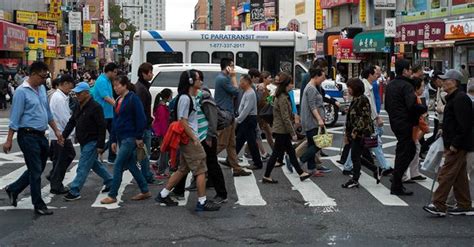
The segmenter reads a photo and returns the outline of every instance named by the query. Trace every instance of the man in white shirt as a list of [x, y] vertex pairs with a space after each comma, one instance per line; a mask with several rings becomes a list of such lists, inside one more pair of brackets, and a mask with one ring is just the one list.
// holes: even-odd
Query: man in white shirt
[[[56, 194], [65, 194], [69, 191], [62, 183], [63, 180], [68, 167], [74, 159], [76, 155], [71, 139], [74, 138], [73, 135], [66, 139], [63, 146], [58, 143], [57, 139], [54, 135], [50, 135], [51, 145], [52, 150], [50, 151], [52, 154], [53, 167], [49, 174], [47, 177], [51, 184], [51, 193]], [[62, 132], [67, 124], [71, 116], [70, 99], [69, 94], [74, 87], [74, 81], [72, 77], [68, 75], [63, 75], [60, 80], [58, 87], [51, 97], [50, 103], [50, 108], [58, 129]]]

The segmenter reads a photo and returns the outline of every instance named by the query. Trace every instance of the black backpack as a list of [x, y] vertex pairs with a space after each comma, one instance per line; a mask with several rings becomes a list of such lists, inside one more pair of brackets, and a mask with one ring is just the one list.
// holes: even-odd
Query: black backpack
[[232, 113], [224, 110], [217, 106], [214, 100], [209, 92], [204, 91], [201, 100], [201, 105], [208, 103], [213, 107], [215, 107], [217, 114], [217, 130], [222, 130], [228, 127], [232, 124], [234, 117]]
[[190, 101], [191, 103], [189, 107], [189, 113], [190, 115], [193, 110], [194, 112], [194, 107], [192, 98], [189, 95], [185, 94], [179, 94], [170, 101], [169, 105], [170, 113], [170, 117], [169, 122], [171, 123], [178, 120], [177, 115], [177, 108], [180, 96], [185, 95], [190, 98]]

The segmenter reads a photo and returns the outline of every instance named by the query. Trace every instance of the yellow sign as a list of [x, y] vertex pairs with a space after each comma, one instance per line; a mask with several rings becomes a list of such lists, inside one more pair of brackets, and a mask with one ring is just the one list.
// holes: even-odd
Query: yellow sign
[[47, 46], [47, 31], [45, 30], [28, 30], [28, 47], [33, 50], [40, 49], [46, 50]]
[[71, 56], [72, 54], [72, 50], [73, 46], [71, 45], [66, 45], [65, 50], [65, 56]]
[[48, 50], [44, 50], [44, 57], [49, 58], [56, 58], [57, 54], [56, 50], [54, 49], [46, 49]]
[[50, 0], [50, 5], [49, 12], [52, 13], [56, 14], [61, 13], [61, 8], [60, 10], [62, 2], [61, 0]]
[[246, 16], [246, 21], [245, 21], [247, 28], [250, 27], [251, 23], [251, 18], [249, 13], [247, 13]]
[[321, 6], [321, 0], [315, 0], [315, 21], [314, 26], [315, 24], [315, 30], [323, 30], [323, 10]]
[[295, 15], [301, 15], [305, 13], [305, 1], [297, 3], [295, 5]]
[[83, 24], [83, 32], [86, 33], [91, 33], [91, 21], [84, 21]]
[[359, 5], [359, 19], [360, 23], [365, 23], [366, 21], [366, 0], [360, 0]]
[[90, 32], [92, 33], [96, 33], [96, 24], [95, 23], [91, 23], [90, 28]]
[[16, 11], [16, 23], [25, 24], [31, 24], [36, 25], [37, 23], [38, 17], [37, 13], [33, 12], [23, 11]]
[[338, 8], [334, 8], [332, 14], [332, 22], [333, 26], [339, 26], [339, 10]]
[[38, 19], [40, 20], [55, 21], [59, 21], [61, 18], [61, 14], [57, 14], [46, 12], [38, 12]]
[[5, 20], [11, 22], [13, 21], [13, 18], [12, 13], [4, 10], [0, 10], [0, 18], [1, 20]]

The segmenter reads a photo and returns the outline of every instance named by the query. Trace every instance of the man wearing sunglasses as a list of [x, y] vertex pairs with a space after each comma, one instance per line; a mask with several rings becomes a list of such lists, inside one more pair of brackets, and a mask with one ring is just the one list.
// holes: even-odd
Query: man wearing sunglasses
[[48, 68], [46, 64], [42, 62], [34, 62], [30, 67], [30, 76], [17, 89], [13, 98], [8, 136], [3, 148], [5, 153], [11, 151], [14, 132], [18, 132], [17, 139], [20, 148], [24, 155], [27, 169], [15, 182], [7, 186], [5, 190], [9, 197], [11, 205], [16, 207], [18, 195], [29, 185], [30, 186], [32, 202], [34, 206], [35, 213], [41, 215], [51, 215], [53, 212], [49, 210], [41, 197], [41, 174], [45, 168], [49, 152], [49, 148], [48, 141], [45, 136], [45, 132], [49, 125], [58, 139], [58, 142], [63, 142], [63, 138], [54, 121], [47, 99], [46, 89], [44, 85], [46, 78], [48, 78]]

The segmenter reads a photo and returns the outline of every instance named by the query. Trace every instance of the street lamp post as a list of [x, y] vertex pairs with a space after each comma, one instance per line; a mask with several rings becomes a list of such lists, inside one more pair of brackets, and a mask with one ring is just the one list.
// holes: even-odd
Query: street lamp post
[[[124, 9], [127, 8], [139, 8], [140, 10], [140, 17], [139, 19], [141, 20], [141, 15], [143, 15], [143, 6], [133, 5], [122, 5], [121, 8], [121, 14], [122, 22], [124, 22]], [[125, 52], [125, 38], [124, 31], [126, 30], [122, 30], [122, 40], [123, 38], [122, 45], [122, 59], [126, 58], [125, 57], [124, 50]], [[140, 47], [142, 46], [141, 41], [141, 22], [140, 20], [138, 26], [140, 34]]]

